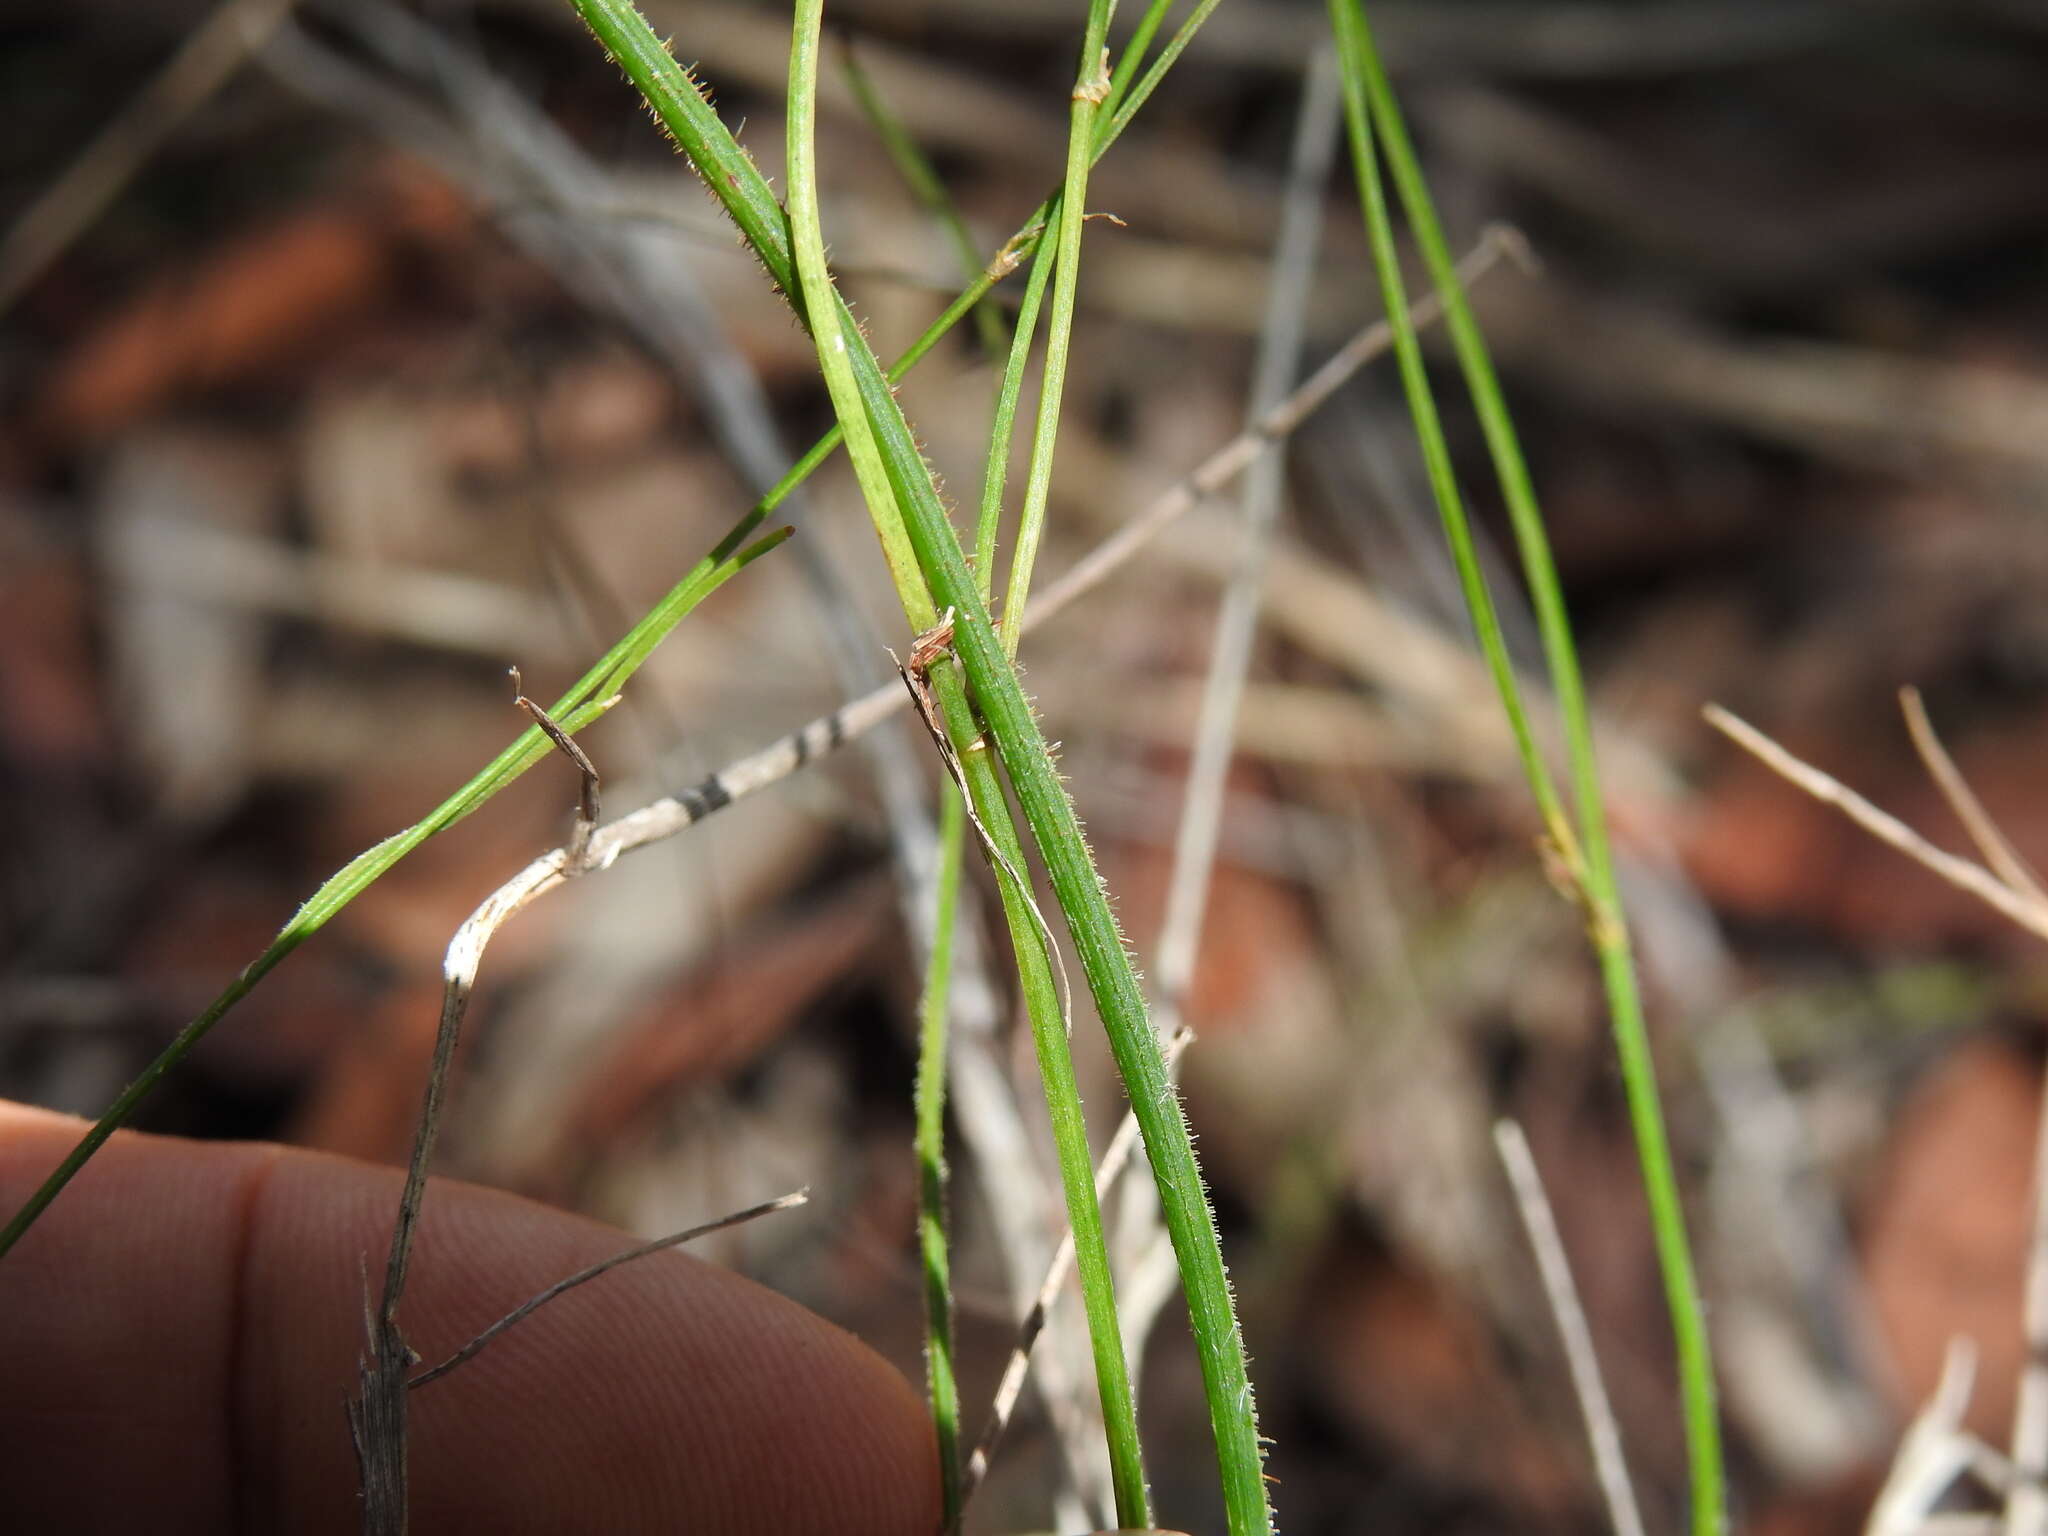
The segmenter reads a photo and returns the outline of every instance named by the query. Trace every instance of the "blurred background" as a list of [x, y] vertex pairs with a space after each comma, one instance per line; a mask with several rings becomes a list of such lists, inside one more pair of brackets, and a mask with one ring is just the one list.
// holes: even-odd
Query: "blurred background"
[[[1669, 1109], [1712, 1315], [1742, 1524], [1786, 1536], [1862, 1529], [1897, 1442], [1959, 1334], [1982, 1356], [1967, 1422], [1998, 1445], [2011, 1432], [2047, 976], [2036, 941], [1747, 760], [1699, 718], [1717, 700], [1951, 848], [1966, 844], [1900, 724], [1896, 690], [1915, 684], [1965, 775], [2022, 853], [2048, 857], [2048, 12], [2024, 0], [1404, 0], [1370, 7], [1457, 247], [1509, 220], [1541, 266], [1496, 265], [1476, 290], [1529, 449], [1585, 652]], [[95, 1114], [346, 859], [427, 812], [519, 729], [506, 667], [552, 698], [672, 584], [830, 419], [808, 341], [564, 2], [3, 0], [0, 83], [0, 1092]], [[1376, 364], [1295, 435], [1187, 1017], [1199, 1037], [1183, 1072], [1245, 1317], [1283, 1528], [1296, 1532], [1592, 1531], [1602, 1519], [1558, 1342], [1489, 1134], [1497, 1116], [1522, 1122], [1555, 1204], [1653, 1532], [1676, 1529], [1685, 1478], [1664, 1312], [1599, 990], [1573, 908], [1545, 880], [1532, 809], [1469, 638], [1391, 368]], [[810, 1183], [814, 1204], [705, 1245], [922, 1372], [909, 1107], [918, 962], [899, 872], [927, 840], [937, 765], [901, 721], [521, 915], [486, 959], [440, 1166], [656, 1234]], [[1076, 344], [1044, 570], [1055, 575], [1240, 430], [1320, 6], [1227, 0], [1095, 179]], [[142, 1110], [147, 1128], [404, 1159], [438, 1010], [442, 950], [478, 901], [566, 833], [575, 777], [551, 762], [404, 862], [266, 981]], [[587, 741], [615, 815], [690, 784], [876, 683], [906, 639], [851, 480], [833, 464], [788, 512], [799, 534], [689, 618]], [[1228, 494], [1201, 508], [1027, 642], [1023, 660], [1142, 964], [1153, 967], [1197, 703], [1239, 512]], [[1081, 5], [1040, 0], [844, 0], [829, 12], [990, 253], [1058, 181]], [[965, 1400], [977, 1425], [1058, 1209], [987, 902], [962, 983], [953, 1206]], [[960, 268], [835, 72], [822, 105], [825, 219], [846, 288], [886, 358], [937, 313]], [[969, 1521], [975, 1531], [1078, 1529], [1097, 1468], [1059, 1448], [1085, 1362], [1064, 1322]], [[779, 6], [696, 0], [645, 6], [778, 181], [787, 18]], [[1142, 1400], [1163, 1521], [1195, 1531], [1218, 1523], [1205, 1420], [1184, 1322], [1169, 1304], [1149, 1337]], [[904, 387], [905, 406], [956, 499], [975, 502], [996, 371], [965, 326]], [[1378, 311], [1347, 169], [1337, 167], [1304, 305], [1310, 367]], [[1461, 404], [1449, 417], [1504, 593], [1518, 592], [1478, 439]], [[1074, 1033], [1097, 1134], [1120, 1101], [1097, 1028]], [[1133, 1307], [1164, 1292], [1137, 1214], [1121, 1224]], [[1536, 672], [1532, 626], [1512, 601], [1509, 639]]]

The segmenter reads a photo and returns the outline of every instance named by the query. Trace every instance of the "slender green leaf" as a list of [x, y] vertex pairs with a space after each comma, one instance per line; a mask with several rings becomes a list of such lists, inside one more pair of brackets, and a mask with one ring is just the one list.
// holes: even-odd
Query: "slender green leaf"
[[1004, 603], [1004, 645], [1013, 659], [1021, 638], [1023, 614], [1045, 520], [1078, 291], [1081, 241], [1086, 219], [1086, 195], [1097, 112], [1112, 90], [1109, 60], [1105, 42], [1111, 7], [1109, 0], [1091, 0], [1077, 77], [1071, 95], [1068, 152], [1057, 220], [1056, 264], [1032, 448]]
[[[372, 883], [432, 835], [463, 819], [514, 779], [555, 750], [537, 726], [522, 732], [494, 761], [419, 822], [357, 856], [310, 897], [265, 950], [132, 1081], [0, 1231], [0, 1256], [4, 1256], [115, 1130], [124, 1125], [157, 1085], [260, 980]], [[552, 707], [550, 714], [564, 730], [575, 733], [595, 720], [665, 635], [710, 593], [793, 531], [785, 528], [733, 553], [705, 560]]]
[[[1354, 149], [1370, 230], [1384, 277], [1393, 262], [1391, 229], [1376, 184], [1375, 131], [1445, 314], [1455, 353], [1483, 431], [1519, 551], [1559, 708], [1577, 812], [1577, 851], [1567, 850], [1607, 998], [1675, 1341], [1692, 1486], [1692, 1523], [1695, 1536], [1718, 1536], [1725, 1523], [1725, 1480], [1711, 1350], [1659, 1097], [1638, 982], [1602, 802], [1590, 715], [1564, 600], [1532, 482], [1488, 350], [1465, 294], [1359, 0], [1329, 0], [1345, 78]], [[1403, 364], [1418, 425], [1434, 419], [1425, 375]], [[1562, 822], [1554, 792], [1524, 747], [1532, 784], [1549, 822]], [[1521, 709], [1512, 676], [1495, 672], [1512, 720]], [[1445, 507], [1447, 523], [1464, 524], [1453, 483]], [[1476, 574], [1463, 572], [1471, 551], [1452, 541], [1470, 594]]]
[[[1055, 261], [1055, 247], [1042, 242], [1034, 256], [1013, 333], [991, 423], [980, 510], [977, 521], [974, 558], [979, 588], [985, 602], [990, 598], [1017, 411], [1045, 292]], [[1006, 610], [1005, 637], [1014, 654], [1015, 639], [1010, 632], [1022, 623], [1022, 606]]]

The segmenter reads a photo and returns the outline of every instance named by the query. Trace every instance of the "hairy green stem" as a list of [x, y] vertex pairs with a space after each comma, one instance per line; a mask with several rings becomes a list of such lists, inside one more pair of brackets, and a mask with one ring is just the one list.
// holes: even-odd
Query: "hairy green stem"
[[[936, 605], [955, 612], [954, 644], [975, 700], [1052, 881], [1147, 1146], [1188, 1303], [1233, 1536], [1270, 1530], [1261, 1451], [1247, 1368], [1212, 1211], [1207, 1203], [1187, 1126], [1100, 878], [1041, 731], [977, 590], [974, 576], [883, 374], [856, 329], [843, 323], [842, 334], [914, 548]], [[659, 79], [647, 97], [692, 155], [714, 194], [724, 201], [772, 274], [790, 275], [785, 224], [763, 215], [772, 198], [757, 172], [635, 11], [622, 0], [574, 0], [634, 79]]]
[[[941, 660], [927, 669], [953, 752], [959, 754], [975, 804], [976, 824], [996, 845], [999, 881], [1019, 963], [1078, 1254], [1120, 1525], [1139, 1527], [1151, 1524], [1136, 1418], [1092, 1171], [1092, 1161], [1067, 1039], [1067, 1025], [1030, 895], [1022, 886], [1023, 851], [955, 668]], [[815, 152], [815, 101], [822, 0], [797, 0], [790, 62], [787, 189], [789, 228], [799, 293], [856, 474], [895, 571], [895, 547], [906, 540], [898, 500], [919, 488], [936, 500], [920, 456], [891, 447], [888, 466], [849, 354], [867, 351], [830, 278], [817, 199]], [[914, 564], [907, 580], [898, 574], [898, 591], [915, 630], [932, 629], [935, 607]]]

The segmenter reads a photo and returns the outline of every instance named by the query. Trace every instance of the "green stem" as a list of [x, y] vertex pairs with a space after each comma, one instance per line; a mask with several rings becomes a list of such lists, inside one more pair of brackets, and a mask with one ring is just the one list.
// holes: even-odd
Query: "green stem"
[[1014, 659], [1022, 630], [1022, 618], [1045, 521], [1078, 289], [1081, 241], [1086, 217], [1086, 195], [1097, 115], [1112, 86], [1105, 40], [1111, 8], [1110, 0], [1092, 0], [1071, 99], [1068, 150], [1058, 215], [1056, 265], [1031, 456], [1003, 608], [1006, 618], [1003, 639], [1007, 653]]
[[1213, 1215], [1206, 1198], [1189, 1131], [1103, 884], [1042, 732], [978, 592], [975, 578], [880, 369], [864, 345], [853, 348], [855, 370], [913, 544], [936, 603], [955, 612], [954, 643], [974, 698], [1051, 879], [1145, 1142], [1181, 1274], [1217, 1448], [1231, 1536], [1270, 1530], [1262, 1457], [1244, 1352]]
[[1674, 1335], [1691, 1478], [1692, 1526], [1696, 1536], [1718, 1536], [1725, 1524], [1725, 1478], [1711, 1350], [1656, 1084], [1656, 1077], [1600, 789], [1590, 714], [1559, 581], [1535, 492], [1487, 347], [1459, 280], [1410, 140], [1357, 0], [1331, 0], [1345, 48], [1347, 90], [1362, 93], [1432, 282], [1444, 304], [1455, 354], [1480, 421], [1520, 555], [1562, 721], [1582, 853], [1575, 872], [1605, 992]]
[[1166, 16], [1178, 0], [1153, 0], [1122, 50], [1110, 82], [1108, 105], [1121, 102], [1129, 88], [1130, 83]]
[[[1127, 74], [1121, 63], [1105, 108], [1106, 115], [1098, 121], [1094, 158], [1098, 160], [1123, 132], [1219, 4], [1221, 0], [1201, 0], [1133, 89], [1126, 96], [1122, 83]], [[1135, 62], [1138, 39], [1134, 38], [1132, 47], [1126, 51], [1125, 62]], [[1142, 34], [1148, 41], [1150, 35], [1141, 29]]]
[[958, 670], [949, 662], [933, 667], [930, 680], [948, 737], [955, 745], [976, 819], [995, 845], [990, 859], [1017, 963], [1021, 995], [1039, 1069], [1070, 1227], [1105, 1427], [1118, 1525], [1138, 1531], [1153, 1526], [1136, 1413], [1080, 1092], [1070, 1048], [1069, 1019], [1033, 898], [1011, 874], [1027, 870], [1023, 844]]
[[[1093, 1180], [1092, 1161], [1067, 1039], [1067, 1027], [1029, 894], [1016, 879], [1026, 867], [1021, 846], [955, 668], [941, 663], [930, 668], [931, 684], [976, 802], [977, 822], [995, 841], [1000, 854], [999, 883], [1016, 950], [1076, 1241], [1120, 1524], [1136, 1528], [1151, 1525], [1135, 1411]], [[815, 149], [815, 99], [822, 0], [796, 0], [789, 79], [787, 200], [797, 286], [856, 474], [895, 570], [895, 546], [906, 539], [899, 505], [918, 491], [937, 501], [920, 456], [891, 442], [886, 455], [853, 361], [860, 354], [880, 374], [830, 279], [817, 199]], [[934, 604], [915, 565], [897, 587], [914, 629], [932, 628]]]
[[1359, 0], [1328, 0], [1339, 51], [1347, 127], [1360, 201], [1405, 393], [1426, 472], [1482, 655], [1503, 705], [1525, 776], [1532, 788], [1547, 833], [1568, 868], [1577, 871], [1577, 841], [1535, 737], [1461, 497], [1411, 315], [1378, 165], [1362, 72], [1353, 62], [1361, 49]]
[[[976, 525], [975, 566], [981, 594], [985, 601], [990, 597], [1017, 412], [1043, 298], [1055, 261], [1055, 247], [1042, 242], [1035, 254], [1020, 306], [991, 423], [980, 510]], [[1022, 606], [1005, 609], [1005, 643], [1014, 656], [1017, 631], [1022, 621]]]
[[960, 1401], [954, 1368], [954, 1318], [948, 1242], [947, 1194], [948, 1176], [944, 1147], [949, 996], [965, 828], [964, 803], [950, 792], [943, 801], [936, 876], [933, 939], [920, 1007], [920, 1044], [914, 1095], [915, 1145], [919, 1179], [918, 1241], [924, 1284], [927, 1339], [927, 1383], [939, 1451], [944, 1531], [957, 1531], [961, 1516]]

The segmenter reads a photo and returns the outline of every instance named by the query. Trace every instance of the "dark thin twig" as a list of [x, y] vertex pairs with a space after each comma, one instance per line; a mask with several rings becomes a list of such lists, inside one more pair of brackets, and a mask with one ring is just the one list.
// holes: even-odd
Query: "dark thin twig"
[[591, 837], [596, 813], [597, 773], [586, 754], [522, 693], [518, 701], [583, 774], [576, 836], [569, 847], [550, 852], [488, 898], [458, 930], [445, 960], [443, 1005], [421, 1111], [388, 1256], [381, 1302], [372, 1311], [366, 1294], [366, 1350], [359, 1362], [359, 1396], [347, 1409], [361, 1480], [365, 1536], [403, 1536], [407, 1522], [406, 1374], [419, 1358], [405, 1341], [396, 1319], [417, 1235], [428, 1173], [439, 1131], [451, 1066], [482, 950], [498, 926], [555, 883], [608, 864], [610, 859], [592, 854]]
[[490, 1326], [443, 1362], [411, 1378], [405, 1385], [415, 1390], [443, 1377], [476, 1356], [489, 1343], [558, 1297], [627, 1263], [782, 1210], [806, 1204], [810, 1192], [806, 1188], [620, 1252], [552, 1284]]

